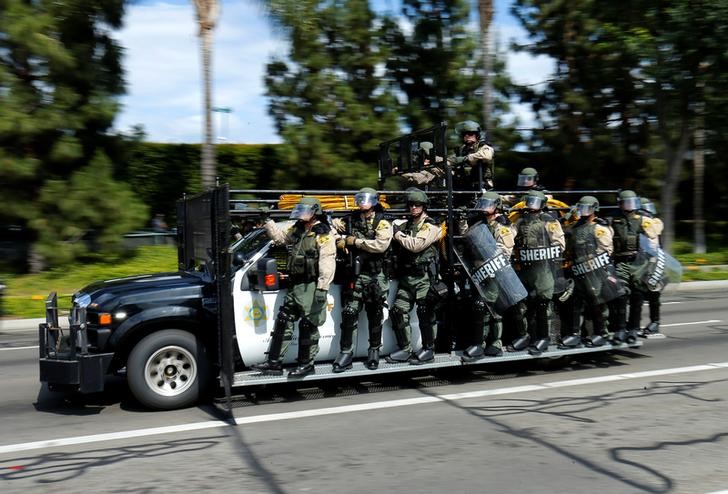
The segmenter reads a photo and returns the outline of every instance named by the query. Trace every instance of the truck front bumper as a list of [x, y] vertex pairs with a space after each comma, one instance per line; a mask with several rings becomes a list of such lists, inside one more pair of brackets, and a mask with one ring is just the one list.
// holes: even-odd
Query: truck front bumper
[[46, 301], [46, 322], [39, 325], [39, 361], [40, 381], [47, 383], [50, 390], [69, 391], [75, 391], [83, 393], [103, 392], [105, 379], [114, 353], [88, 353], [89, 346], [86, 329], [85, 309], [73, 308], [71, 313], [69, 333], [65, 336], [58, 323], [57, 298], [55, 293], [51, 293]]

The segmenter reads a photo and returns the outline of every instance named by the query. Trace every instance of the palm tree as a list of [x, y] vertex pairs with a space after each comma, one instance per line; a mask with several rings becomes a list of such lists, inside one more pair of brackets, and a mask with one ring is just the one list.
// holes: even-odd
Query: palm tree
[[490, 124], [492, 117], [493, 108], [492, 99], [492, 77], [491, 79], [493, 54], [491, 53], [490, 38], [490, 31], [494, 12], [492, 0], [478, 0], [479, 20], [481, 47], [483, 55], [484, 63], [483, 98], [483, 119], [482, 126], [492, 132]]
[[212, 52], [212, 35], [219, 13], [219, 5], [218, 0], [193, 0], [196, 8], [196, 15], [199, 26], [199, 33], [201, 45], [202, 65], [204, 88], [204, 106], [205, 120], [204, 129], [205, 139], [202, 145], [201, 158], [201, 170], [202, 184], [204, 189], [212, 188], [215, 184], [216, 167], [215, 152], [213, 145], [211, 80]]

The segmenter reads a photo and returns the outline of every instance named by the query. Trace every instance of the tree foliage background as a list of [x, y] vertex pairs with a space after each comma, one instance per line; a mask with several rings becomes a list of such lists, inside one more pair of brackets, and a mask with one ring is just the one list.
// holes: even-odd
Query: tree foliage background
[[[121, 49], [112, 38], [112, 30], [121, 26], [124, 0], [95, 0], [39, 1], [0, 0], [0, 9], [0, 219], [0, 223], [20, 223], [33, 229], [36, 234], [34, 256], [37, 268], [46, 262], [56, 265], [86, 252], [91, 240], [112, 251], [121, 244], [120, 234], [147, 220], [146, 206], [135, 198], [128, 186], [115, 180], [107, 151], [114, 148], [114, 137], [107, 134], [118, 108], [118, 96], [124, 92], [123, 72], [120, 62]], [[94, 231], [94, 239], [89, 239], [87, 233]]]

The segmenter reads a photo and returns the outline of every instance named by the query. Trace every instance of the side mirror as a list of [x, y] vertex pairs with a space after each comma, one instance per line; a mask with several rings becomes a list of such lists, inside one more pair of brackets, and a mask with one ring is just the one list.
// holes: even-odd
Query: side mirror
[[242, 251], [236, 251], [233, 256], [232, 262], [233, 266], [238, 267], [244, 265], [246, 260], [245, 255]]
[[263, 291], [275, 291], [279, 289], [279, 277], [276, 260], [272, 258], [263, 258], [257, 261], [258, 290]]

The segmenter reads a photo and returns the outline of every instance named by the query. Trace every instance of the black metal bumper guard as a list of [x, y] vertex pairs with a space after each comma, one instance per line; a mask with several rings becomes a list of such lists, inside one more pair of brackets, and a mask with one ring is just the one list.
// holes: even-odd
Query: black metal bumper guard
[[114, 353], [105, 353], [89, 354], [86, 318], [86, 309], [73, 305], [69, 319], [70, 324], [68, 335], [64, 336], [58, 322], [57, 293], [52, 291], [46, 299], [46, 322], [39, 325], [39, 359], [40, 381], [47, 383], [50, 390], [66, 390], [90, 393], [103, 391], [105, 377]]

